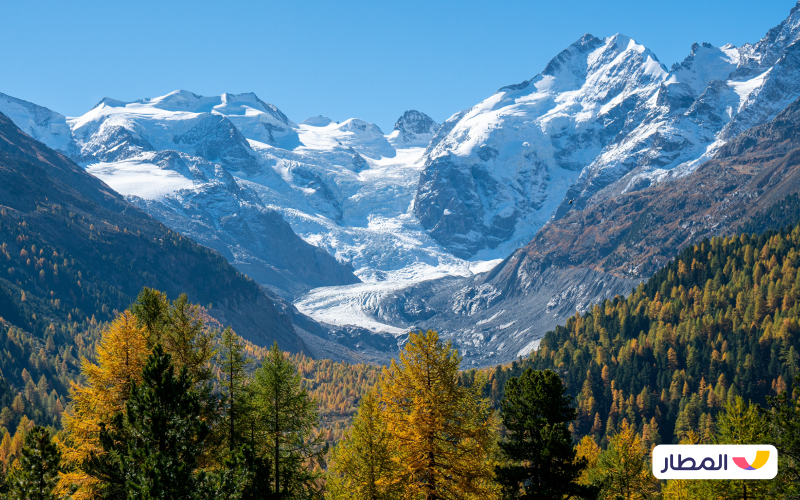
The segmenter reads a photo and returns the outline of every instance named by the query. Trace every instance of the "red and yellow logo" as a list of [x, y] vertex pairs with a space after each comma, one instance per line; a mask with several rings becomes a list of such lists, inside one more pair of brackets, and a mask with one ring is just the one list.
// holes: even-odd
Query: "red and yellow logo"
[[769, 458], [770, 452], [768, 451], [760, 451], [760, 450], [756, 452], [756, 457], [752, 464], [748, 463], [745, 457], [731, 457], [733, 462], [740, 468], [746, 470], [755, 470], [759, 469], [766, 464]]

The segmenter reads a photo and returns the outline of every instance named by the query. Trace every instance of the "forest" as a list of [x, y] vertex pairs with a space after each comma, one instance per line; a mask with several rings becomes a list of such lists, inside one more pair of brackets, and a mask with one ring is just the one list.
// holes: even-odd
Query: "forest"
[[[145, 287], [131, 306], [98, 319], [54, 302], [28, 305], [24, 287], [16, 300], [34, 334], [0, 319], [0, 490], [6, 498], [354, 498], [397, 499], [524, 498], [588, 499], [789, 498], [800, 494], [800, 375], [797, 339], [800, 328], [800, 224], [779, 229], [712, 238], [691, 246], [627, 297], [617, 296], [572, 317], [544, 337], [538, 349], [527, 358], [490, 369], [461, 371], [459, 353], [434, 331], [411, 333], [398, 359], [385, 367], [337, 363], [250, 344], [182, 295], [170, 301], [164, 292]], [[658, 481], [650, 471], [650, 450], [660, 443], [769, 443], [779, 449], [780, 474], [771, 481]], [[19, 286], [37, 279], [29, 255], [42, 256], [42, 270], [56, 262], [33, 243], [13, 256], [3, 244], [5, 259], [14, 263]], [[798, 200], [789, 198], [774, 207], [773, 220], [792, 220]], [[68, 287], [79, 286], [81, 275], [66, 256], [59, 267]], [[41, 322], [42, 305], [62, 311], [63, 321]], [[112, 291], [101, 284], [81, 297], [96, 300]], [[47, 270], [41, 283], [59, 284]]]

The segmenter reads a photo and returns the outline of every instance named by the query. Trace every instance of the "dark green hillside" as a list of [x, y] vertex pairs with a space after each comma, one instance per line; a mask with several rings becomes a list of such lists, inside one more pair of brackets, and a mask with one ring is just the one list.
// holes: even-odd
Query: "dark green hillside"
[[[41, 300], [53, 302], [37, 321], [24, 311], [27, 322], [16, 325], [40, 333], [49, 318], [66, 319], [68, 314], [87, 315], [100, 311], [99, 321], [111, 318], [114, 309], [124, 310], [144, 285], [165, 291], [172, 297], [184, 291], [194, 303], [212, 304], [211, 313], [226, 324], [230, 324], [245, 337], [260, 343], [278, 339], [294, 352], [300, 350], [301, 344], [295, 335], [288, 316], [282, 314], [256, 283], [235, 270], [218, 254], [175, 233], [128, 203], [104, 184], [64, 157], [25, 135], [5, 117], [0, 117], [0, 200], [3, 251], [7, 264], [1, 277], [13, 294], [25, 291], [29, 301], [41, 306]], [[60, 306], [54, 306], [55, 298], [60, 300]]]
[[174, 298], [185, 291], [191, 301], [208, 306], [210, 314], [259, 346], [278, 340], [283, 348], [297, 353], [305, 347], [295, 332], [290, 316], [254, 282], [234, 269], [222, 256], [172, 231], [132, 205], [68, 159], [22, 133], [12, 122], [0, 113], [0, 319], [0, 425], [12, 428], [23, 414], [40, 424], [54, 424], [63, 407], [69, 382], [76, 376], [81, 356], [90, 356], [99, 334], [99, 326], [130, 305], [144, 285], [159, 289]]

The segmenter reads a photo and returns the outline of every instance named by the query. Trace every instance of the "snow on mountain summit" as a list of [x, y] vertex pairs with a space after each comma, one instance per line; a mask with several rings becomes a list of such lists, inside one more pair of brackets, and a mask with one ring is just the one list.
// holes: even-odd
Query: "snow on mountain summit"
[[[226, 157], [243, 168], [251, 166], [246, 138], [268, 144], [276, 144], [294, 135], [295, 125], [276, 107], [262, 101], [254, 94], [223, 94], [219, 96], [205, 97], [183, 90], [178, 90], [163, 96], [127, 102], [106, 98], [84, 115], [70, 120], [73, 133], [83, 156], [101, 156], [105, 160], [111, 159], [109, 153], [117, 159], [122, 154], [129, 156], [139, 151], [175, 149], [200, 156], [198, 149], [215, 143], [211, 148], [219, 152], [220, 157], [208, 159], [223, 161]], [[204, 140], [206, 145], [196, 146], [198, 140]], [[114, 149], [106, 147], [111, 142], [115, 142]], [[192, 136], [196, 141], [187, 141]]]
[[38, 105], [0, 93], [0, 111], [9, 118], [24, 132], [33, 138], [46, 144], [50, 147], [69, 155], [75, 152], [71, 131], [65, 116]]
[[667, 77], [668, 72], [648, 49], [622, 34], [603, 39], [586, 34], [551, 60], [544, 70], [533, 78], [519, 84], [504, 87], [486, 100], [446, 121], [429, 148], [415, 201], [415, 214], [437, 241], [462, 257], [470, 256], [483, 249], [491, 250], [506, 242], [497, 253], [504, 253], [528, 241], [549, 218], [580, 171], [622, 132], [644, 117], [648, 101]]

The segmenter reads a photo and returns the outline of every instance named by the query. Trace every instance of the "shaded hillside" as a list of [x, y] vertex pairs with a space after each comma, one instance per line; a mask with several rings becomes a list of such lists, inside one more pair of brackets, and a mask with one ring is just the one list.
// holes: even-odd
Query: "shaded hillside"
[[800, 220], [800, 194], [795, 193], [781, 200], [762, 212], [756, 214], [747, 222], [740, 227], [737, 232], [742, 233], [762, 233], [769, 229], [778, 229], [790, 225], [796, 225]]
[[262, 344], [277, 340], [288, 350], [299, 353], [304, 347], [294, 330], [290, 316], [254, 282], [234, 269], [218, 254], [170, 230], [127, 202], [101, 182], [64, 157], [25, 135], [5, 117], [0, 115], [0, 224], [4, 264], [0, 269], [0, 314], [9, 322], [42, 338], [51, 322], [79, 322], [94, 315], [96, 321], [107, 321], [130, 304], [144, 285], [165, 291], [172, 298], [185, 291], [193, 302], [209, 306], [210, 314], [251, 341]]

